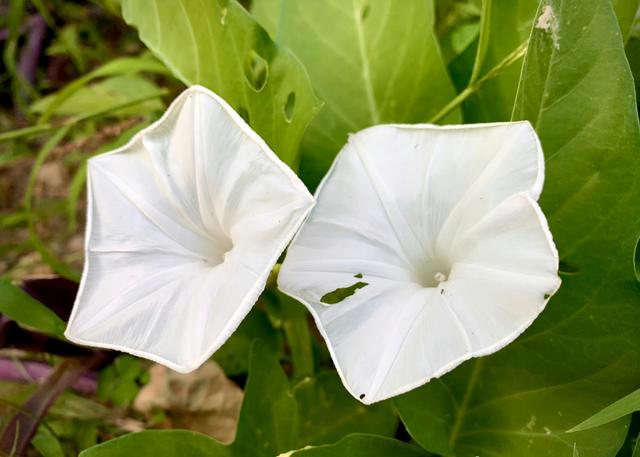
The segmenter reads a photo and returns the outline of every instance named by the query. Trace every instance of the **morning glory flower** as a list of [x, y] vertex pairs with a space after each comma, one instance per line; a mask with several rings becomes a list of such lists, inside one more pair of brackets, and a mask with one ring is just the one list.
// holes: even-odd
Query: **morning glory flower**
[[445, 127], [426, 125], [380, 125], [352, 135], [317, 191], [317, 204], [290, 247], [279, 276], [279, 288], [308, 306], [326, 342], [345, 386], [353, 396], [368, 404], [406, 392], [448, 372], [467, 359], [495, 352], [517, 338], [533, 321], [559, 286], [557, 253], [544, 216], [536, 202], [542, 190], [544, 171], [543, 155], [537, 136], [528, 122]]
[[86, 345], [116, 349], [153, 360], [183, 373], [194, 370], [225, 342], [254, 304], [264, 287], [271, 269], [315, 202], [299, 179], [225, 101], [203, 87], [193, 86], [175, 100], [161, 119], [138, 134], [124, 148], [92, 158], [88, 166], [88, 210], [86, 236], [86, 261], [79, 292], [65, 335], [72, 341]]

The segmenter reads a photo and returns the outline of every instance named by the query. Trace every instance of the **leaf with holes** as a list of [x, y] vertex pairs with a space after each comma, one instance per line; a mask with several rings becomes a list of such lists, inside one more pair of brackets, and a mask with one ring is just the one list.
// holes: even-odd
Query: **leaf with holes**
[[440, 380], [399, 398], [395, 402], [410, 433], [422, 445], [437, 452], [462, 456], [488, 455], [613, 457], [626, 436], [628, 420], [624, 418], [593, 431], [564, 433], [640, 385], [640, 336], [636, 327], [640, 317], [640, 294], [634, 272], [633, 255], [640, 223], [640, 135], [632, 79], [611, 3], [597, 0], [546, 0], [538, 11], [521, 80], [514, 117], [531, 120], [540, 136], [546, 158], [546, 182], [540, 205], [546, 213], [563, 263], [571, 266], [572, 274], [563, 276], [563, 286], [534, 326], [513, 344], [496, 355], [468, 363]]
[[301, 136], [321, 105], [314, 94], [304, 68], [292, 54], [274, 44], [267, 34], [235, 0], [168, 0], [150, 1], [124, 0], [121, 5], [126, 22], [136, 27], [143, 42], [187, 85], [201, 84], [221, 95], [251, 126], [288, 165], [296, 167], [298, 163], [298, 150]]
[[290, 48], [302, 60], [308, 71], [315, 89], [326, 104], [311, 125], [303, 140], [303, 154], [300, 173], [303, 180], [311, 188], [315, 188], [351, 132], [355, 132], [365, 127], [386, 122], [412, 123], [426, 121], [448, 102], [455, 94], [445, 68], [433, 30], [433, 0], [381, 0], [373, 2], [366, 0], [332, 0], [312, 1], [254, 0], [253, 12], [280, 45]]

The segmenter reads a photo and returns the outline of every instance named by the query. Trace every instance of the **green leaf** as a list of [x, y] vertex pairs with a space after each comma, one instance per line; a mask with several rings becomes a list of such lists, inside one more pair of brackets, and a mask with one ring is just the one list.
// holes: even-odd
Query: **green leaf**
[[338, 456], [361, 457], [425, 457], [429, 455], [419, 448], [400, 441], [389, 438], [374, 435], [354, 434], [345, 437], [334, 444], [308, 448], [296, 451], [291, 454], [291, 457], [334, 457]]
[[48, 428], [41, 426], [35, 436], [32, 438], [31, 443], [41, 455], [43, 457], [66, 457], [61, 444], [57, 438]]
[[245, 391], [245, 396], [239, 419], [235, 442], [231, 446], [237, 456], [273, 456], [286, 451], [295, 447], [298, 429], [298, 418], [297, 405], [290, 390], [289, 382], [274, 354], [266, 349], [260, 341], [255, 341], [252, 347], [251, 355], [250, 372]]
[[560, 254], [561, 264], [570, 267], [572, 274], [563, 276], [563, 285], [531, 329], [505, 349], [489, 357], [469, 362], [444, 377], [397, 399], [396, 404], [410, 434], [424, 447], [445, 454], [463, 456], [486, 455], [613, 457], [627, 434], [628, 418], [601, 427], [596, 434], [590, 431], [567, 434], [565, 431], [640, 385], [640, 334], [636, 328], [640, 318], [640, 294], [634, 272], [634, 252], [640, 224], [640, 135], [633, 83], [611, 2], [596, 0], [544, 0], [542, 7], [552, 7], [550, 21], [557, 21], [557, 27], [533, 28], [513, 118], [530, 120], [540, 136], [546, 158], [546, 183], [541, 202]]
[[626, 44], [630, 36], [635, 17], [640, 7], [640, 0], [613, 0], [613, 4], [618, 20], [624, 41]]
[[[58, 94], [52, 94], [40, 99], [30, 107], [33, 113], [41, 113], [49, 111], [56, 115], [80, 115], [92, 111], [98, 106], [105, 109], [117, 106], [126, 102], [145, 95], [151, 96], [158, 92], [158, 87], [150, 81], [139, 76], [131, 75], [118, 75], [96, 83], [82, 87], [57, 106], [55, 104]], [[146, 114], [153, 110], [157, 111], [162, 109], [164, 105], [159, 98], [136, 106], [117, 111], [114, 115], [123, 116], [133, 116]]]
[[7, 280], [0, 280], [0, 312], [22, 325], [59, 338], [64, 339], [64, 332], [66, 325], [55, 313], [38, 301], [33, 298], [21, 289], [13, 285]]
[[117, 357], [112, 364], [101, 370], [98, 380], [98, 388], [97, 393], [100, 400], [112, 402], [115, 406], [124, 407], [129, 406], [135, 399], [142, 385], [144, 377], [149, 373], [143, 367], [139, 359], [130, 355], [124, 354]]
[[296, 167], [298, 160], [298, 149], [301, 137], [320, 105], [314, 94], [304, 69], [291, 53], [274, 45], [267, 34], [235, 0], [164, 0], [154, 1], [122, 0], [123, 15], [127, 23], [136, 27], [142, 40], [172, 71], [185, 85], [202, 84], [222, 96], [252, 127], [286, 163]]
[[389, 401], [382, 402], [366, 406], [350, 396], [344, 388], [336, 372], [321, 372], [315, 377], [305, 378], [294, 387], [294, 394], [298, 403], [301, 425], [299, 447], [310, 445], [317, 445], [334, 442], [350, 433], [368, 433], [394, 437], [397, 426], [397, 417]]
[[640, 389], [639, 389], [613, 403], [571, 429], [568, 432], [573, 432], [588, 430], [606, 424], [640, 410]]
[[[470, 0], [463, 2], [456, 0], [438, 0], [435, 2], [436, 8], [436, 31], [445, 61], [448, 64], [465, 51], [477, 51], [477, 47], [481, 20], [482, 0]], [[471, 59], [466, 77], [465, 84], [467, 84], [474, 63]], [[456, 71], [451, 71], [452, 78], [459, 76]]]
[[78, 457], [124, 457], [128, 456], [145, 457], [181, 456], [196, 457], [228, 457], [232, 455], [226, 447], [207, 436], [196, 432], [181, 430], [149, 430], [136, 433], [128, 434], [82, 451]]
[[282, 328], [286, 337], [289, 351], [291, 354], [290, 360], [293, 366], [293, 379], [299, 379], [303, 377], [312, 375], [314, 371], [314, 359], [311, 334], [310, 335], [308, 319], [310, 315], [304, 306], [281, 292], [267, 290], [263, 295], [267, 304], [267, 310], [270, 320], [277, 329]]
[[314, 188], [330, 166], [334, 157], [346, 141], [348, 134], [375, 124], [392, 122], [401, 123], [425, 122], [456, 95], [447, 74], [433, 30], [433, 2], [422, 0], [381, 0], [374, 2], [359, 0], [320, 0], [308, 1], [254, 0], [254, 13], [281, 45], [290, 48], [302, 61], [308, 70], [314, 89], [327, 104], [313, 121], [303, 139], [303, 153], [300, 175], [310, 188]]
[[[52, 115], [56, 114], [58, 109], [62, 105], [71, 97], [79, 91], [86, 87], [90, 82], [100, 78], [104, 78], [114, 76], [129, 76], [143, 72], [147, 72], [161, 74], [167, 74], [167, 69], [153, 57], [146, 54], [139, 55], [141, 56], [118, 58], [110, 61], [87, 74], [73, 81], [51, 96], [47, 98], [48, 100], [38, 121], [40, 125], [46, 123]], [[92, 106], [91, 111], [95, 110], [95, 106]]]
[[282, 343], [279, 338], [279, 335], [272, 326], [266, 313], [257, 307], [253, 307], [249, 314], [245, 318], [237, 329], [218, 351], [213, 355], [213, 359], [220, 365], [228, 376], [233, 376], [249, 372], [250, 355], [252, 344], [255, 339], [259, 339], [261, 344], [265, 346], [279, 358], [282, 353]]
[[83, 51], [83, 47], [81, 44], [81, 40], [79, 28], [77, 24], [70, 24], [60, 29], [52, 44], [48, 47], [47, 52], [48, 55], [64, 55], [70, 57], [79, 73], [85, 73], [87, 65], [86, 58]]
[[[474, 68], [475, 79], [484, 74], [499, 63], [508, 55], [520, 46], [529, 36], [539, 0], [492, 0], [483, 4], [483, 22], [485, 26], [481, 29], [480, 42], [485, 48], [483, 56], [478, 67], [478, 58], [482, 54], [478, 51]], [[514, 64], [501, 72], [499, 76], [488, 82], [473, 96], [465, 102], [463, 110], [465, 122], [489, 122], [508, 121], [511, 116], [521, 70], [521, 65]], [[488, 2], [488, 9], [484, 10]]]

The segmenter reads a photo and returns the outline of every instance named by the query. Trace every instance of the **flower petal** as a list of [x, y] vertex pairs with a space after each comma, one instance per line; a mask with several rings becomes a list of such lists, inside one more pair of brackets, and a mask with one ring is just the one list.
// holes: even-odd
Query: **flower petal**
[[[534, 320], [559, 285], [557, 255], [545, 220], [535, 201], [541, 190], [543, 178], [542, 152], [536, 136], [528, 122], [454, 127], [384, 125], [367, 129], [351, 137], [317, 192], [318, 203], [290, 247], [278, 279], [281, 290], [305, 303], [314, 316], [348, 391], [367, 404], [408, 391], [448, 371], [469, 358], [490, 353], [509, 343]], [[342, 291], [336, 300], [325, 300], [332, 291]]]
[[257, 299], [275, 262], [315, 202], [294, 174], [222, 99], [204, 88], [195, 85], [178, 97], [160, 120], [140, 133], [124, 148], [90, 159], [88, 179], [89, 199], [85, 267], [80, 289], [66, 333], [70, 340], [87, 345], [117, 349], [154, 360], [178, 371], [191, 371], [203, 363], [232, 333]]

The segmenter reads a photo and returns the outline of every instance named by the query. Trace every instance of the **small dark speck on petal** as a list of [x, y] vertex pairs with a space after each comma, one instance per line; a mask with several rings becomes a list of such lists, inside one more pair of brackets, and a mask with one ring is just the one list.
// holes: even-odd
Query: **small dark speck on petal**
[[365, 398], [365, 394], [361, 394], [359, 397], [360, 399], [364, 399]]

